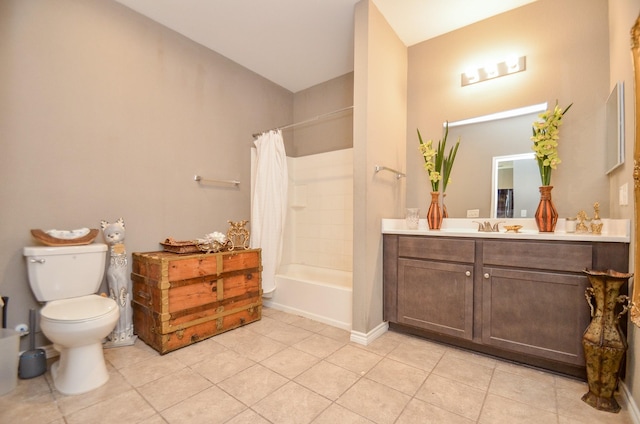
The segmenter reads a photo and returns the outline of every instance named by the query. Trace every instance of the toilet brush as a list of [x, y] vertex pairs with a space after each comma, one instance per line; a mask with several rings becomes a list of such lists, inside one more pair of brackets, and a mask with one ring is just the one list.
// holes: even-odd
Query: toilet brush
[[2, 328], [6, 328], [7, 322], [7, 310], [9, 298], [5, 296], [2, 296]]
[[19, 365], [18, 376], [22, 379], [27, 379], [39, 376], [46, 372], [46, 355], [44, 349], [35, 349], [35, 317], [36, 312], [34, 309], [30, 309], [29, 314], [29, 322], [30, 330], [29, 335], [30, 345], [29, 350], [22, 353], [19, 360]]

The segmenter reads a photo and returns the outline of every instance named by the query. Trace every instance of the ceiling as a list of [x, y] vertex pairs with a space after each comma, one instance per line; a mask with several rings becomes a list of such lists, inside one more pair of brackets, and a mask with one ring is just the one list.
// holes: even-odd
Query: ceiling
[[[115, 0], [139, 13], [213, 50], [287, 89], [296, 92], [353, 71], [353, 35], [354, 7], [358, 0]], [[372, 0], [405, 45], [409, 46], [537, 0]]]

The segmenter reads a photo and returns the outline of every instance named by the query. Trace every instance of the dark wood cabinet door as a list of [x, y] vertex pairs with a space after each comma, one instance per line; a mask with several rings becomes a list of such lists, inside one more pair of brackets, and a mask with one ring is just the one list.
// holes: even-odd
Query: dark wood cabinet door
[[496, 347], [575, 365], [584, 365], [584, 357], [581, 343], [582, 335], [590, 320], [590, 312], [584, 293], [589, 284], [587, 277], [582, 275], [484, 267], [482, 279], [482, 343]]
[[399, 323], [405, 324], [452, 336], [471, 340], [473, 336], [473, 264], [460, 264], [420, 260], [398, 259], [398, 279], [397, 318]]

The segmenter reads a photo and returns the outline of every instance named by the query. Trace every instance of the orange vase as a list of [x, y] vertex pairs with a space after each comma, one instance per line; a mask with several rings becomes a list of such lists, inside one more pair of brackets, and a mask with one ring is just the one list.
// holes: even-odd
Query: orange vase
[[430, 230], [439, 230], [441, 227], [443, 218], [443, 214], [442, 209], [440, 205], [439, 198], [440, 192], [431, 192], [431, 202], [428, 209], [427, 214], [427, 222]]
[[551, 196], [551, 192], [554, 186], [539, 186], [540, 196], [540, 202], [535, 213], [535, 219], [539, 232], [554, 232], [558, 218], [558, 213], [554, 205]]

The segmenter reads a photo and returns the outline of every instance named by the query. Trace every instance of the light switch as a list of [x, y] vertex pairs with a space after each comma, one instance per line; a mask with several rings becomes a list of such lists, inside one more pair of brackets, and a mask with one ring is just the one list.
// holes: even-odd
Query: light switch
[[626, 183], [619, 187], [619, 205], [624, 206], [628, 205], [628, 183]]
[[467, 210], [467, 218], [475, 218], [479, 217], [479, 209], [470, 209], [472, 210]]

